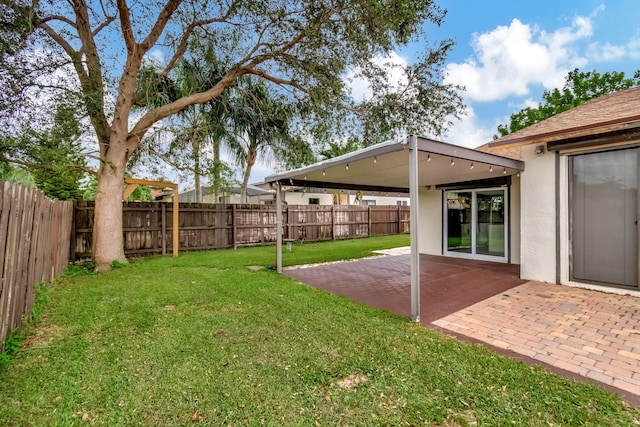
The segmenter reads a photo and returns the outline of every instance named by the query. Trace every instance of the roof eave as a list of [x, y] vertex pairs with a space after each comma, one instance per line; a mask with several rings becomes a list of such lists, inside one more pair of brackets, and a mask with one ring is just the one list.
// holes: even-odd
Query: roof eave
[[353, 162], [373, 157], [406, 149], [407, 145], [406, 139], [398, 141], [391, 141], [371, 146], [357, 151], [333, 158], [322, 161], [311, 165], [288, 171], [283, 173], [271, 175], [265, 178], [265, 183], [271, 183], [290, 179], [305, 173], [309, 173], [326, 169], [334, 166], [338, 166], [349, 162]]
[[634, 129], [640, 127], [640, 115], [622, 118], [599, 123], [573, 127], [574, 128], [565, 129], [513, 138], [504, 137], [488, 143], [490, 148], [507, 148], [532, 144], [559, 141], [567, 139], [576, 138], [592, 135], [603, 134], [628, 129]]

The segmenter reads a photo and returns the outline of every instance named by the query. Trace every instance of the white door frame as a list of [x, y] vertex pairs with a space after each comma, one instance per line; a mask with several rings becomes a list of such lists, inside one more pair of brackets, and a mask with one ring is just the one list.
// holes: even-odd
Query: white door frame
[[[447, 190], [443, 190], [443, 221], [442, 242], [443, 254], [447, 256], [491, 261], [507, 263], [509, 259], [509, 220], [510, 216], [508, 187], [501, 186], [497, 187], [477, 188]], [[497, 190], [502, 190], [504, 194], [504, 240], [505, 244], [504, 253], [502, 257], [488, 255], [476, 254], [477, 211], [477, 192], [488, 191], [494, 191]], [[469, 192], [472, 194], [471, 207], [472, 211], [471, 216], [471, 249], [471, 253], [463, 253], [448, 250], [448, 211], [447, 192]]]

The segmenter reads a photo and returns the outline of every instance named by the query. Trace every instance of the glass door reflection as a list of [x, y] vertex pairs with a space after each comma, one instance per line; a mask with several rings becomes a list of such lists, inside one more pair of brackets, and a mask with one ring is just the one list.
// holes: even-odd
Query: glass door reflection
[[472, 254], [472, 192], [447, 192], [447, 250], [451, 252], [467, 253]]
[[505, 188], [492, 188], [487, 189], [452, 191], [447, 191], [445, 198], [445, 221], [444, 252], [448, 254], [507, 261], [508, 212], [507, 207], [507, 193]]
[[477, 218], [476, 233], [476, 254], [486, 255], [500, 257], [505, 257], [505, 230], [504, 215], [505, 211], [504, 204], [504, 190], [498, 190], [478, 191], [476, 194]]

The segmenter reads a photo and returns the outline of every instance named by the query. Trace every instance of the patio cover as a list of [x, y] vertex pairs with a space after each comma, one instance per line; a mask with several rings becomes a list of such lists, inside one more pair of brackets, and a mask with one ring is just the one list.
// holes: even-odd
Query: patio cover
[[277, 223], [277, 250], [276, 259], [278, 272], [282, 272], [282, 217], [281, 213], [282, 187], [290, 185], [324, 188], [333, 188], [390, 192], [410, 192], [411, 284], [411, 312], [413, 321], [419, 321], [420, 301], [418, 230], [418, 188], [423, 187], [482, 180], [500, 176], [515, 175], [524, 170], [524, 162], [517, 160], [413, 135], [399, 141], [393, 141], [376, 145], [308, 166], [266, 177], [265, 181], [276, 187], [276, 197], [278, 210]]

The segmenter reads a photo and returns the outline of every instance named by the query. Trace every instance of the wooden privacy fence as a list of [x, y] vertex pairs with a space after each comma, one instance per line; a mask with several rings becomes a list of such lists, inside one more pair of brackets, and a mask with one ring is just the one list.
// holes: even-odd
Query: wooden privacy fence
[[[275, 244], [276, 238], [276, 206], [272, 205], [179, 203], [179, 251], [234, 248], [241, 246], [249, 246]], [[409, 232], [409, 206], [352, 206], [292, 205], [283, 207], [283, 238], [298, 241], [317, 241], [396, 234]], [[126, 256], [165, 254], [172, 246], [172, 204], [149, 202], [124, 202], [123, 207], [124, 247]], [[74, 226], [71, 250], [73, 260], [91, 257], [94, 201], [76, 201], [75, 206]]]
[[73, 203], [49, 199], [40, 190], [0, 181], [0, 247], [2, 254], [0, 261], [1, 282], [0, 287], [0, 351], [4, 350], [5, 341], [13, 331], [20, 328], [22, 319], [30, 320], [33, 303], [36, 297], [36, 283], [49, 282], [65, 271], [68, 262], [73, 210]]

